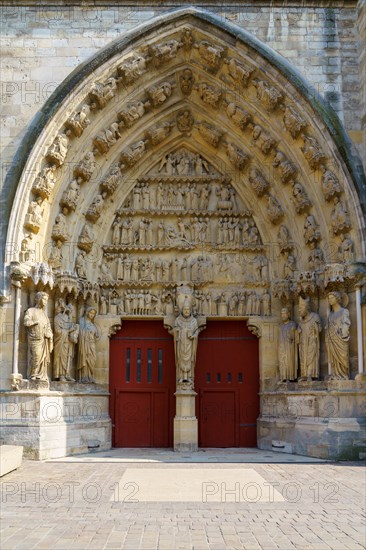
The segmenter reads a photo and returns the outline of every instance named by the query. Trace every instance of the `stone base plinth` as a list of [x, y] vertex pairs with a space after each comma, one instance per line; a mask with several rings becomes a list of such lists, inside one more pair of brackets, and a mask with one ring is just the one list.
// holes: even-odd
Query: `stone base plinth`
[[360, 460], [366, 458], [366, 428], [365, 407], [366, 389], [359, 381], [351, 380], [344, 381], [310, 382], [295, 384], [288, 384], [287, 388], [281, 387], [280, 391], [262, 392], [261, 397], [261, 415], [257, 422], [258, 432], [258, 445], [260, 449], [284, 452], [319, 458], [337, 460]]
[[22, 390], [14, 392], [3, 392], [0, 424], [3, 443], [24, 446], [24, 456], [29, 459], [42, 460], [53, 458], [59, 458], [71, 455], [99, 450], [107, 450], [111, 448], [111, 421], [109, 415], [109, 393], [104, 389], [95, 385], [56, 383], [52, 383], [51, 388], [59, 387], [61, 391], [43, 390]]
[[187, 390], [179, 390], [175, 393], [176, 399], [176, 415], [174, 419], [174, 451], [197, 451], [198, 447], [198, 422], [195, 413], [195, 398], [197, 394], [191, 389]]
[[4, 445], [0, 445], [0, 477], [1, 477], [14, 470], [20, 467], [22, 463], [23, 450], [23, 446]]

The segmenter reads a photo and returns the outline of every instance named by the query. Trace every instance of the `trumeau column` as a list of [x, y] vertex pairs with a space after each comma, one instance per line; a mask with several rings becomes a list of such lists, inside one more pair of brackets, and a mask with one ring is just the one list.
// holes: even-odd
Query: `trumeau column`
[[171, 315], [164, 317], [164, 325], [173, 336], [174, 340], [177, 388], [175, 395], [176, 399], [176, 414], [174, 420], [174, 451], [198, 451], [198, 422], [195, 410], [195, 399], [197, 395], [194, 389], [194, 379], [198, 339], [199, 333], [206, 327], [206, 318], [192, 316], [193, 295], [189, 289], [182, 288], [177, 297], [177, 304], [179, 312], [178, 316]]

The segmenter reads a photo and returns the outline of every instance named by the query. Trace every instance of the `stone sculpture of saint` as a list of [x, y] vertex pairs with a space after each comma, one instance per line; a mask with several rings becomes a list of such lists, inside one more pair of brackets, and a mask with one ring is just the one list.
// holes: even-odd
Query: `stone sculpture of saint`
[[279, 367], [279, 377], [281, 381], [291, 381], [297, 379], [298, 361], [298, 335], [296, 323], [290, 319], [290, 313], [288, 308], [282, 308], [281, 313], [281, 318], [282, 322], [280, 326], [278, 351]]
[[349, 379], [349, 350], [350, 328], [351, 323], [348, 309], [341, 306], [342, 296], [340, 292], [332, 292], [328, 294], [328, 301], [331, 309], [329, 313], [325, 330], [325, 337], [328, 360], [330, 367], [330, 377], [333, 379]]
[[94, 373], [96, 365], [97, 356], [96, 351], [96, 341], [99, 336], [98, 330], [94, 322], [96, 314], [96, 309], [92, 307], [87, 307], [85, 314], [80, 320], [79, 325], [78, 365], [77, 366], [79, 383], [95, 383], [94, 377]]
[[53, 335], [49, 319], [46, 312], [48, 296], [45, 292], [38, 292], [35, 297], [35, 307], [32, 307], [27, 310], [24, 317], [24, 325], [27, 330], [28, 352], [28, 375], [31, 380], [48, 381], [47, 371], [50, 363], [50, 358], [53, 347]]
[[79, 327], [77, 324], [73, 323], [70, 317], [72, 306], [67, 304], [61, 299], [58, 304], [56, 310], [56, 315], [54, 321], [54, 329], [55, 335], [54, 342], [55, 346], [54, 359], [54, 367], [53, 371], [54, 375], [54, 380], [58, 380], [63, 382], [68, 381], [75, 381], [70, 374], [71, 367], [74, 354], [74, 347], [78, 339]]
[[299, 347], [301, 380], [310, 380], [319, 378], [320, 336], [319, 335], [322, 329], [320, 317], [317, 313], [311, 311], [309, 300], [300, 297], [299, 308], [300, 321], [298, 329], [299, 335]]
[[177, 377], [178, 383], [191, 383], [193, 386], [194, 375], [194, 371], [196, 360], [196, 355], [199, 331], [197, 319], [192, 314], [190, 304], [185, 300], [181, 313], [176, 319], [172, 333], [174, 337], [175, 357]]

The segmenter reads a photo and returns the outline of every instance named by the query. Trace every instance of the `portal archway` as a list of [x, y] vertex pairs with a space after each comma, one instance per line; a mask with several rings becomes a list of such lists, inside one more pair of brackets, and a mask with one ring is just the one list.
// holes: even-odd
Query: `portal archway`
[[[297, 314], [295, 303], [299, 295], [308, 295], [321, 316], [326, 316], [326, 291], [333, 287], [349, 293], [352, 322], [351, 377], [357, 373], [355, 284], [359, 286], [365, 252], [362, 181], [344, 133], [333, 114], [284, 60], [251, 36], [209, 14], [189, 8], [159, 18], [125, 38], [118, 40], [76, 71], [58, 89], [28, 134], [27, 145], [19, 152], [19, 183], [9, 224], [8, 243], [15, 243], [16, 252], [6, 258], [11, 280], [17, 281], [16, 301], [24, 308], [38, 288], [49, 289], [52, 308], [59, 297], [75, 306], [75, 322], [89, 304], [98, 308], [102, 336], [97, 344], [96, 382], [108, 385], [109, 357], [107, 338], [126, 318], [161, 318], [174, 312], [176, 288], [185, 283], [193, 290], [197, 316], [242, 319], [260, 336], [260, 369], [262, 390], [271, 391], [276, 385], [278, 360], [272, 349], [277, 337], [280, 307], [285, 303]], [[13, 373], [21, 372], [26, 377], [26, 350], [24, 344], [14, 351]], [[322, 350], [320, 376], [327, 374], [326, 356]], [[15, 323], [18, 327], [21, 307], [17, 308]]]

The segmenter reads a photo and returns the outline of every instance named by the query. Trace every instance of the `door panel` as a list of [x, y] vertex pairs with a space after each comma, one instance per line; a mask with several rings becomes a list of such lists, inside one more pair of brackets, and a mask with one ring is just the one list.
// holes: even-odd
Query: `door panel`
[[207, 329], [201, 333], [198, 345], [195, 384], [196, 390], [199, 394], [196, 408], [199, 421], [199, 445], [203, 447], [225, 447], [229, 446], [256, 447], [256, 422], [259, 415], [259, 364], [258, 341], [250, 332], [242, 321], [212, 321], [207, 323]]
[[110, 413], [113, 423], [113, 446], [142, 447], [148, 446], [168, 447], [173, 445], [173, 420], [175, 409], [175, 365], [173, 340], [160, 321], [125, 321], [121, 330], [111, 339], [110, 350]]

